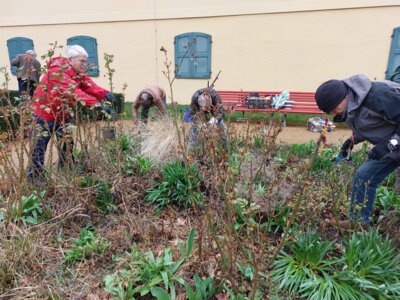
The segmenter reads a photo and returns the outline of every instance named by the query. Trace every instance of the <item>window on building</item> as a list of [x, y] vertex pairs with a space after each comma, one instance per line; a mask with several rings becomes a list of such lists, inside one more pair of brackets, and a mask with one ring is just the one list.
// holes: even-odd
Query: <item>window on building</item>
[[99, 75], [98, 53], [97, 46], [97, 41], [95, 38], [88, 36], [76, 36], [69, 38], [67, 41], [67, 45], [79, 45], [83, 47], [87, 51], [88, 55], [88, 60], [87, 67], [88, 75], [92, 77], [98, 77]]
[[390, 79], [396, 68], [396, 67], [400, 65], [400, 27], [396, 27], [393, 31], [391, 44], [389, 57], [387, 70], [386, 73], [386, 79]]
[[212, 41], [210, 35], [204, 33], [194, 32], [186, 33], [176, 36], [174, 40], [175, 48], [175, 73], [177, 78], [211, 78], [211, 45]]
[[[8, 40], [7, 39], [7, 44], [10, 62], [18, 55], [20, 54], [24, 54], [27, 50], [34, 50], [34, 47], [33, 42], [31, 39], [23, 37], [16, 37]], [[11, 68], [11, 73], [16, 76], [17, 69], [18, 68], [14, 66], [12, 67]]]

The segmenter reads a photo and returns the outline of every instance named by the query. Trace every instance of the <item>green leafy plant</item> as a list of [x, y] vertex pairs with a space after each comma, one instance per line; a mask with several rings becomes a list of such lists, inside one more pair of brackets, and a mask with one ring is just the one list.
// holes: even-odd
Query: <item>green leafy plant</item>
[[259, 210], [260, 206], [253, 202], [249, 204], [249, 200], [242, 198], [236, 198], [233, 203], [233, 207], [236, 213], [236, 216], [235, 229], [238, 230], [243, 226], [241, 225], [245, 225], [250, 228], [257, 225], [257, 224], [254, 218], [257, 211]]
[[21, 220], [25, 226], [30, 225], [35, 225], [39, 223], [39, 218], [43, 213], [43, 211], [41, 203], [41, 199], [43, 199], [45, 195], [46, 191], [42, 191], [40, 192], [34, 191], [31, 195], [27, 196], [22, 196], [22, 207], [21, 209], [19, 203], [15, 203], [13, 206], [13, 220]]
[[314, 140], [310, 140], [309, 143], [303, 144], [292, 144], [290, 147], [290, 152], [295, 155], [301, 157], [303, 157], [311, 155], [315, 150], [317, 145], [315, 141]]
[[[225, 290], [229, 297], [228, 299], [231, 300], [250, 300], [251, 298], [247, 296], [240, 292], [239, 292], [235, 294], [234, 291], [230, 288], [224, 282], [223, 287], [224, 291]], [[260, 290], [257, 290], [255, 294], [254, 300], [263, 300], [264, 298]]]
[[93, 188], [94, 186], [95, 192], [94, 202], [97, 208], [104, 212], [114, 212], [117, 208], [114, 201], [111, 190], [113, 185], [109, 182], [104, 180], [99, 180], [95, 179], [91, 176], [85, 176], [81, 184], [81, 188]]
[[341, 279], [347, 281], [356, 286], [361, 290], [364, 290], [375, 299], [400, 299], [400, 255], [390, 240], [379, 235], [378, 230], [371, 230], [360, 234], [354, 233], [346, 246], [343, 256], [345, 262], [344, 273], [341, 274]]
[[281, 164], [286, 164], [288, 162], [291, 155], [291, 153], [290, 149], [286, 148], [279, 150], [274, 158], [274, 161]]
[[170, 248], [165, 249], [160, 256], [155, 257], [152, 251], [145, 253], [138, 252], [135, 243], [129, 256], [129, 269], [125, 269], [119, 270], [113, 274], [105, 276], [104, 280], [105, 284], [105, 291], [111, 294], [118, 299], [139, 299], [150, 293], [158, 299], [175, 299], [176, 295], [175, 282], [188, 286], [187, 282], [182, 278], [176, 275], [177, 272], [183, 263], [189, 256], [193, 247], [195, 232], [193, 228], [188, 235], [185, 250], [180, 242], [179, 245], [180, 258], [175, 262]]
[[313, 275], [329, 271], [328, 270], [330, 264], [326, 259], [327, 253], [332, 250], [332, 244], [330, 243], [321, 241], [319, 236], [311, 233], [309, 234], [300, 234], [296, 243], [291, 246], [292, 255], [284, 251], [277, 257], [279, 258], [274, 264], [275, 269], [272, 273], [275, 281], [280, 283], [279, 288], [284, 288], [291, 292], [295, 292], [299, 291], [302, 284], [308, 279], [312, 279]]
[[274, 270], [270, 273], [273, 277], [273, 281], [279, 283], [279, 288], [284, 289], [290, 293], [299, 294], [302, 298], [319, 300], [332, 299], [350, 299], [354, 300], [363, 298], [364, 294], [347, 282], [339, 279], [335, 272], [334, 264], [339, 265], [341, 259], [329, 259], [329, 255], [333, 253], [333, 247], [332, 243], [326, 241], [322, 241], [320, 237], [314, 233], [300, 234], [296, 243], [289, 246], [292, 254], [282, 251], [274, 265]]
[[151, 203], [156, 204], [157, 207], [162, 208], [166, 207], [168, 205], [175, 205], [186, 208], [200, 204], [203, 196], [200, 188], [202, 181], [201, 176], [197, 169], [196, 165], [185, 166], [179, 161], [165, 165], [162, 170], [162, 181], [155, 182], [155, 187], [148, 191], [145, 199]]
[[332, 163], [332, 159], [336, 154], [336, 153], [333, 149], [329, 148], [324, 148], [326, 149], [322, 149], [321, 153], [318, 154], [312, 166], [311, 165], [311, 170], [315, 171], [322, 170], [327, 172], [331, 171], [334, 165], [333, 161]]
[[73, 264], [79, 261], [95, 256], [101, 256], [105, 251], [109, 245], [108, 241], [104, 238], [98, 237], [96, 231], [92, 231], [87, 229], [83, 229], [78, 239], [72, 239], [73, 245], [71, 249], [66, 252], [64, 258], [64, 262], [68, 264]]
[[389, 187], [393, 187], [395, 186], [396, 178], [396, 172], [392, 172], [389, 176], [388, 175], [382, 183], [382, 186]]
[[120, 149], [123, 153], [129, 155], [138, 153], [137, 152], [137, 148], [138, 144], [136, 140], [128, 136], [124, 135], [120, 135], [117, 140], [116, 142]]
[[154, 166], [154, 164], [149, 158], [137, 156], [132, 157], [130, 156], [128, 157], [127, 158], [126, 163], [124, 167], [124, 171], [128, 174], [132, 174], [143, 175], [147, 175]]
[[393, 209], [400, 208], [400, 198], [395, 190], [391, 190], [386, 188], [382, 186], [377, 189], [376, 194], [376, 200], [375, 202], [377, 206], [383, 209], [388, 210]]

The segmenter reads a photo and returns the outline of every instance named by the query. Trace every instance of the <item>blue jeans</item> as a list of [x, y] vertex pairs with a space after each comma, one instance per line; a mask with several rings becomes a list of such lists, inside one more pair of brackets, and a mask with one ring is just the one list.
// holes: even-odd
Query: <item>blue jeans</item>
[[28, 175], [30, 178], [40, 176], [42, 175], [44, 166], [46, 150], [52, 134], [55, 134], [57, 139], [57, 149], [59, 157], [58, 167], [63, 167], [68, 158], [72, 158], [73, 141], [71, 140], [66, 141], [63, 137], [65, 128], [68, 123], [67, 121], [61, 122], [47, 120], [33, 116], [31, 122], [35, 127], [30, 136], [30, 143], [33, 148], [32, 157], [32, 164], [28, 168]]
[[400, 164], [392, 158], [385, 157], [379, 160], [366, 160], [357, 170], [353, 182], [350, 211], [350, 217], [356, 221], [361, 217], [362, 224], [370, 224], [370, 220], [373, 213], [376, 190], [379, 185], [387, 176], [398, 168]]

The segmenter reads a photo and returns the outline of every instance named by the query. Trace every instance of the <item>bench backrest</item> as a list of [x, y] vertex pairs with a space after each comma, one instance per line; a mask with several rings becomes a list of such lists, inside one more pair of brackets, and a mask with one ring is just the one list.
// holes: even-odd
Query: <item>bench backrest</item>
[[220, 90], [216, 92], [218, 92], [220, 96], [225, 109], [239, 111], [253, 111], [280, 112], [291, 113], [314, 114], [325, 114], [318, 107], [315, 101], [315, 92], [289, 92], [290, 96], [289, 101], [293, 105], [290, 107], [284, 107], [278, 110], [271, 108], [249, 108], [245, 106], [245, 98], [251, 94], [256, 92], [262, 97], [274, 95], [278, 95], [282, 92], [278, 91], [232, 91]]

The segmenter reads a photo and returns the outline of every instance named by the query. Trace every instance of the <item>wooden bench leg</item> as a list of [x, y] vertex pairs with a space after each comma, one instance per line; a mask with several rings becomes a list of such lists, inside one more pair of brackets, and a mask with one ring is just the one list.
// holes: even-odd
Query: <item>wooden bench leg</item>
[[284, 115], [283, 127], [286, 127], [287, 121], [287, 115], [285, 112]]

